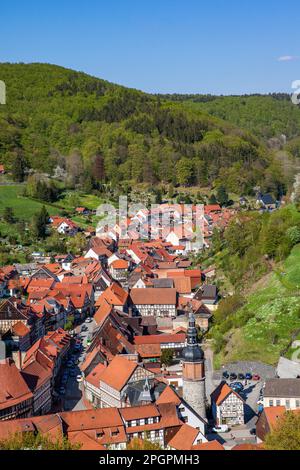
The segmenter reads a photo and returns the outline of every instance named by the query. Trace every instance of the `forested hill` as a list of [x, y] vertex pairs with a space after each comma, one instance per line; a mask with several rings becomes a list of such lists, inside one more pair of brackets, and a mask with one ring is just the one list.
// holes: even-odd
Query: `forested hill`
[[253, 133], [260, 138], [267, 140], [274, 137], [278, 137], [282, 134], [286, 135], [288, 140], [292, 139], [296, 137], [300, 137], [300, 107], [293, 104], [290, 95], [282, 93], [273, 93], [275, 94], [263, 95], [223, 96], [205, 95], [182, 95], [178, 94], [170, 95], [161, 95], [161, 98], [171, 101], [184, 103], [192, 109], [208, 112], [212, 115], [230, 122], [236, 126], [243, 128]]
[[281, 184], [280, 169], [273, 161], [264, 144], [250, 133], [209, 114], [206, 109], [194, 108], [181, 103], [169, 102], [142, 92], [115, 85], [88, 75], [48, 64], [4, 64], [0, 65], [0, 79], [7, 84], [7, 104], [0, 106], [0, 162], [8, 166], [16, 164], [50, 173], [58, 166], [72, 173], [74, 184], [83, 176], [109, 181], [115, 184], [124, 182], [156, 184], [160, 182], [184, 185], [208, 186], [214, 184], [224, 184], [229, 191], [248, 194], [256, 184], [261, 184], [263, 190], [275, 192], [277, 187]]

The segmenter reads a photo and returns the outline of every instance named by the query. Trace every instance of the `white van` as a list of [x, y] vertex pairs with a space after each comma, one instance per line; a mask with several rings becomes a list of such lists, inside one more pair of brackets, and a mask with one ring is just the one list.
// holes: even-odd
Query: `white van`
[[221, 426], [216, 426], [211, 430], [215, 433], [219, 433], [220, 434], [224, 433], [228, 433], [230, 429], [229, 429], [228, 425], [219, 425]]

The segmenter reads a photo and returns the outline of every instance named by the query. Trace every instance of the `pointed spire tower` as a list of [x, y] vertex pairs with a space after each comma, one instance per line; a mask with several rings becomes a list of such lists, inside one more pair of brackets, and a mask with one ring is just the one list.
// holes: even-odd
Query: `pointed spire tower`
[[202, 418], [206, 419], [206, 402], [205, 379], [205, 364], [204, 353], [197, 341], [197, 332], [194, 314], [190, 312], [189, 319], [189, 323], [187, 333], [187, 342], [183, 352], [183, 398]]
[[144, 387], [143, 385], [143, 390], [140, 395], [139, 400], [139, 401], [147, 403], [151, 403], [152, 402], [151, 389], [148, 377], [146, 377]]

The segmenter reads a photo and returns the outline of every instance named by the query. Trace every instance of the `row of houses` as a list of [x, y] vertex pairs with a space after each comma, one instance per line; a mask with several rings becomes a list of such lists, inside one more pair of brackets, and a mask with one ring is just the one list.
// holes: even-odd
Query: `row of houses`
[[54, 391], [55, 381], [59, 373], [63, 363], [71, 347], [71, 338], [69, 334], [60, 328], [59, 330], [49, 333], [34, 343], [26, 352], [19, 350], [13, 352], [11, 357], [5, 357], [0, 359], [0, 420], [4, 421], [19, 418], [25, 418], [30, 416], [47, 414], [51, 410], [53, 397], [55, 396]]

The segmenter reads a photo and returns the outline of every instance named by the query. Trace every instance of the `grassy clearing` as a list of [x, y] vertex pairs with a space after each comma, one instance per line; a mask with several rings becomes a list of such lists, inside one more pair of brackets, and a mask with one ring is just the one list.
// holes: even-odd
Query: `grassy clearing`
[[287, 349], [295, 334], [300, 328], [300, 246], [296, 246], [280, 269], [275, 272], [269, 277], [267, 286], [247, 296], [247, 304], [236, 314], [243, 316], [247, 314], [251, 317], [242, 328], [232, 330], [226, 335], [227, 346], [215, 357], [215, 366], [237, 360], [259, 360], [271, 364], [275, 364], [282, 353]]
[[41, 209], [44, 204], [50, 215], [54, 215], [58, 212], [57, 208], [45, 203], [33, 200], [27, 198], [22, 195], [24, 187], [23, 185], [14, 185], [12, 186], [0, 186], [0, 215], [2, 215], [5, 207], [9, 207], [13, 208], [16, 217], [24, 220], [29, 221], [32, 216]]

